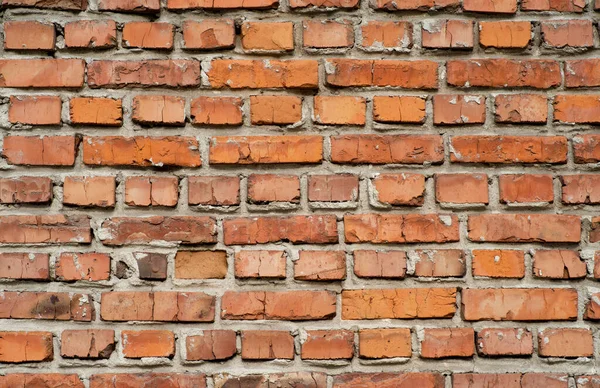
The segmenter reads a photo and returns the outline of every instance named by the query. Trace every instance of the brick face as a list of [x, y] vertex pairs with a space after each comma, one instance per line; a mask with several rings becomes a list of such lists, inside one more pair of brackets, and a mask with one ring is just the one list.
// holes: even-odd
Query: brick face
[[0, 387], [64, 388], [392, 388], [599, 388], [597, 329], [600, 318], [600, 215], [600, 70], [598, 31], [599, 0], [81, 0], [1, 0], [0, 121]]

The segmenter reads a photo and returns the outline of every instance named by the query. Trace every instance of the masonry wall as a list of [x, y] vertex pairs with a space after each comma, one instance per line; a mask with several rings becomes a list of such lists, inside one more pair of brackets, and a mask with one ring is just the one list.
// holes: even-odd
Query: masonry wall
[[600, 131], [600, 70], [597, 2], [577, 0], [166, 0], [2, 0], [0, 216], [0, 387], [237, 388], [414, 388], [599, 388], [600, 254], [596, 254], [600, 237]]

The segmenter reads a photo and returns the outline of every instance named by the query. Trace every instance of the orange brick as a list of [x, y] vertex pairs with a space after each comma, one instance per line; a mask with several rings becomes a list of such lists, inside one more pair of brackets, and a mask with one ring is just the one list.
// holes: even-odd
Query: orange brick
[[242, 102], [241, 98], [233, 97], [199, 97], [191, 101], [191, 119], [193, 124], [224, 125], [242, 125]]
[[284, 251], [270, 251], [262, 250], [258, 251], [252, 250], [244, 250], [235, 253], [235, 274], [236, 278], [285, 278], [286, 274], [286, 255]]
[[322, 281], [341, 280], [346, 277], [346, 264], [345, 253], [342, 251], [321, 251], [303, 250], [299, 252], [299, 259], [294, 262], [294, 278], [298, 280]]
[[7, 363], [39, 362], [46, 361], [51, 361], [53, 358], [53, 346], [52, 333], [48, 332], [34, 331], [29, 332], [7, 331], [2, 331], [0, 334], [0, 362]]
[[174, 26], [169, 23], [147, 22], [130, 22], [125, 24], [123, 31], [123, 35], [122, 39], [124, 47], [133, 48], [160, 49], [170, 49], [173, 47], [174, 31]]
[[256, 95], [250, 97], [251, 123], [258, 125], [267, 125], [271, 124], [278, 125], [294, 124], [302, 120], [302, 98], [294, 96], [276, 96]]
[[219, 176], [190, 176], [188, 179], [188, 203], [191, 205], [202, 205], [225, 206], [238, 205], [240, 202], [240, 181], [239, 177]]
[[361, 97], [339, 96], [316, 96], [314, 99], [314, 120], [319, 124], [342, 125], [365, 125], [366, 100]]
[[400, 328], [396, 329], [363, 329], [359, 331], [359, 356], [363, 358], [378, 359], [400, 357], [411, 357], [412, 353], [412, 346], [411, 333], [410, 329]]
[[567, 155], [567, 139], [562, 136], [504, 136], [477, 135], [473, 136], [455, 136], [450, 139], [451, 147], [450, 158], [451, 162], [468, 163], [493, 163], [508, 164], [541, 163], [559, 164], [566, 163]]
[[85, 48], [102, 49], [115, 47], [117, 39], [116, 24], [114, 20], [81, 20], [67, 23], [64, 28], [65, 46], [71, 48]]
[[303, 23], [303, 44], [305, 48], [314, 48], [318, 49], [329, 48], [342, 48], [351, 47], [354, 43], [353, 25], [349, 21], [317, 20], [305, 20]]
[[594, 352], [593, 338], [591, 330], [575, 328], [567, 328], [553, 329], [549, 328], [541, 330], [538, 334], [539, 346], [539, 355], [543, 357], [564, 357], [568, 358], [583, 357], [591, 357]]
[[354, 201], [358, 199], [358, 177], [350, 174], [337, 174], [335, 175], [311, 175], [308, 179], [308, 197], [309, 201], [322, 202], [339, 202]]
[[463, 0], [463, 7], [465, 11], [473, 12], [490, 13], [515, 13], [517, 9], [517, 0], [501, 0], [493, 2], [483, 2], [479, 0]]
[[561, 279], [575, 279], [587, 277], [587, 267], [585, 262], [580, 259], [579, 252], [567, 250], [535, 250], [533, 261], [533, 275], [540, 278]]
[[300, 200], [300, 181], [297, 176], [285, 175], [277, 175], [265, 174], [263, 175], [253, 174], [248, 177], [248, 200], [253, 203], [274, 202], [291, 202], [298, 203]]
[[552, 203], [554, 198], [552, 176], [548, 175], [516, 174], [514, 175], [503, 175], [499, 176], [499, 180], [500, 202], [505, 203], [526, 203], [545, 202]]
[[61, 121], [61, 109], [62, 103], [60, 97], [54, 96], [11, 96], [9, 109], [8, 113], [9, 121], [14, 124], [37, 125], [60, 125]]
[[531, 29], [531, 22], [527, 21], [495, 21], [491, 22], [479, 22], [479, 35], [480, 43], [483, 47], [502, 48], [525, 48], [530, 44], [532, 34]]
[[242, 330], [241, 337], [242, 350], [241, 355], [243, 360], [263, 360], [286, 359], [294, 359], [294, 338], [289, 332], [285, 331]]
[[286, 51], [293, 50], [294, 46], [293, 27], [293, 23], [289, 22], [244, 22], [241, 28], [241, 37], [242, 47], [246, 50], [282, 51]]
[[331, 161], [335, 163], [368, 164], [386, 164], [391, 163], [414, 164], [422, 164], [428, 162], [435, 164], [441, 163], [443, 159], [443, 142], [441, 136], [435, 135], [347, 135], [331, 137]]
[[436, 174], [435, 179], [436, 201], [440, 203], [457, 204], [488, 204], [489, 200], [488, 183], [488, 178], [486, 174]]
[[138, 95], [133, 98], [133, 105], [132, 120], [137, 123], [149, 125], [168, 125], [181, 126], [185, 124], [185, 99], [180, 97], [161, 95]]
[[177, 177], [141, 176], [136, 177], [127, 177], [125, 183], [125, 203], [130, 206], [175, 206], [178, 200], [179, 182]]
[[233, 48], [235, 44], [235, 28], [233, 19], [206, 19], [199, 22], [191, 20], [184, 21], [183, 26], [183, 40], [184, 48], [189, 49], [198, 49], [205, 50]]
[[523, 251], [511, 250], [472, 250], [472, 268], [473, 276], [480, 276], [496, 278], [523, 278], [525, 274], [525, 260]]
[[83, 124], [90, 125], [121, 126], [122, 122], [122, 108], [121, 99], [86, 97], [78, 97], [70, 99], [70, 119], [72, 124], [83, 125]]
[[474, 330], [471, 328], [437, 328], [433, 329], [427, 328], [424, 331], [424, 336], [421, 342], [421, 358], [437, 358], [460, 357], [469, 358], [473, 356], [475, 352], [474, 339]]
[[459, 95], [435, 95], [433, 99], [433, 114], [434, 124], [445, 125], [484, 124], [486, 115], [486, 98], [483, 96]]
[[533, 350], [533, 337], [531, 332], [526, 329], [506, 329], [486, 328], [477, 332], [477, 348], [480, 354], [486, 356], [527, 356], [532, 354]]
[[354, 332], [347, 330], [314, 330], [312, 331], [307, 331], [307, 338], [302, 345], [301, 356], [303, 360], [319, 360], [352, 359], [354, 351]]
[[453, 249], [436, 249], [434, 250], [417, 250], [415, 253], [416, 257], [415, 270], [415, 275], [425, 277], [461, 277], [465, 275], [466, 271], [466, 261], [463, 250]]
[[425, 48], [438, 48], [469, 49], [473, 47], [473, 22], [460, 20], [437, 20], [433, 21], [424, 21], [422, 28], [422, 46]]
[[376, 122], [389, 123], [412, 123], [419, 124], [425, 122], [425, 116], [426, 102], [425, 98], [409, 96], [375, 96], [373, 99], [373, 118]]
[[548, 112], [547, 97], [542, 95], [528, 94], [511, 95], [505, 94], [503, 95], [497, 95], [495, 99], [495, 121], [503, 123], [535, 123], [544, 124], [547, 122]]
[[45, 23], [34, 21], [6, 21], [4, 24], [4, 48], [8, 50], [54, 50], [56, 38], [55, 26], [50, 23]]
[[362, 36], [361, 47], [368, 51], [374, 51], [397, 50], [402, 51], [409, 50], [412, 46], [412, 24], [408, 22], [380, 21], [369, 21], [361, 26], [361, 34]]
[[371, 180], [375, 197], [378, 202], [389, 205], [420, 206], [424, 204], [425, 186], [425, 177], [420, 174], [413, 174], [404, 173], [400, 174], [381, 174]]
[[68, 205], [81, 206], [113, 207], [115, 204], [115, 177], [101, 176], [90, 177], [78, 176], [65, 177], [63, 188], [63, 203]]
[[354, 272], [358, 277], [371, 278], [405, 278], [407, 267], [407, 261], [405, 252], [401, 251], [386, 251], [364, 250], [357, 250], [353, 252], [354, 260]]
[[123, 354], [125, 358], [161, 357], [173, 357], [175, 352], [175, 338], [173, 332], [165, 330], [147, 330], [139, 331], [123, 330], [121, 334], [121, 339], [123, 346]]
[[235, 136], [231, 137], [221, 136], [211, 138], [210, 149], [210, 164], [267, 164], [290, 163], [320, 163], [323, 158], [323, 140], [321, 136], [308, 135], [304, 136], [287, 135], [283, 136]]
[[100, 253], [61, 253], [56, 262], [55, 267], [55, 275], [58, 280], [65, 281], [74, 281], [83, 280], [92, 281], [109, 280], [111, 269], [111, 259], [108, 254]]

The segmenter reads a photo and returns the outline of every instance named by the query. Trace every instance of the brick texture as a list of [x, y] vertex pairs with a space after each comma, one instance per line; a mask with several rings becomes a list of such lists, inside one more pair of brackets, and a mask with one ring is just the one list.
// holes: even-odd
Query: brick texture
[[0, 375], [1, 388], [600, 388], [600, 79], [599, 0], [0, 0]]

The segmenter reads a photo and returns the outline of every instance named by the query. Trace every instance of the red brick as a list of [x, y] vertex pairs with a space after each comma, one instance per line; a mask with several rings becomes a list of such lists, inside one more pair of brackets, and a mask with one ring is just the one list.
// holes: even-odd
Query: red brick
[[216, 222], [214, 218], [206, 216], [151, 216], [149, 217], [112, 217], [103, 221], [98, 231], [101, 240], [104, 245], [115, 246], [146, 243], [148, 244], [167, 243], [193, 244], [216, 243]]
[[485, 122], [486, 100], [485, 96], [455, 95], [435, 95], [433, 98], [433, 114], [434, 124], [443, 125], [483, 124]]
[[597, 388], [600, 383], [600, 377], [597, 375], [584, 375], [576, 377], [577, 388]]
[[199, 167], [201, 163], [198, 141], [195, 137], [176, 136], [156, 137], [137, 136], [133, 137], [112, 136], [90, 137], [85, 136], [83, 140], [83, 163], [89, 165], [120, 166], [166, 166]]
[[168, 125], [181, 126], [185, 125], [185, 98], [165, 95], [138, 95], [133, 98], [133, 109], [131, 117], [134, 122], [147, 125]]
[[122, 38], [123, 46], [130, 48], [163, 49], [170, 49], [173, 47], [174, 33], [174, 27], [171, 23], [148, 22], [129, 22], [124, 25]]
[[293, 134], [283, 136], [236, 136], [228, 137], [224, 136], [212, 137], [210, 143], [210, 164], [264, 164], [293, 163], [318, 163], [322, 161], [323, 155], [323, 137], [314, 135], [297, 136]]
[[516, 278], [520, 279], [524, 277], [525, 273], [525, 259], [523, 251], [511, 250], [472, 250], [472, 268], [473, 276], [481, 276], [495, 278]]
[[297, 176], [287, 175], [253, 174], [248, 177], [248, 201], [252, 203], [285, 202], [299, 203], [300, 199], [300, 181]]
[[185, 49], [198, 49], [205, 50], [233, 48], [235, 44], [235, 28], [233, 19], [206, 19], [201, 21], [187, 20], [183, 22], [183, 44]]
[[188, 179], [188, 203], [191, 205], [202, 205], [225, 206], [238, 205], [240, 202], [240, 179], [236, 176], [190, 176]]
[[373, 194], [377, 201], [384, 204], [396, 205], [422, 206], [424, 202], [425, 188], [425, 177], [420, 174], [401, 173], [403, 174], [381, 174], [372, 179]]
[[161, 357], [166, 357], [173, 358], [175, 351], [175, 338], [173, 332], [165, 330], [144, 330], [140, 331], [124, 330], [121, 333], [121, 341], [123, 345], [123, 354], [125, 358]]
[[49, 255], [44, 253], [0, 253], [0, 278], [28, 280], [50, 280], [49, 269]]
[[70, 99], [70, 119], [72, 124], [76, 125], [80, 125], [84, 124], [89, 125], [118, 126], [122, 126], [122, 108], [120, 99], [85, 97], [80, 97]]
[[600, 86], [600, 73], [597, 71], [600, 60], [593, 58], [588, 59], [574, 60], [565, 61], [565, 85], [567, 88], [588, 87]]
[[191, 106], [190, 115], [193, 124], [224, 125], [242, 125], [242, 99], [235, 97], [199, 97], [191, 100]]
[[299, 253], [299, 259], [294, 262], [294, 278], [298, 280], [323, 281], [341, 280], [346, 278], [346, 260], [344, 251], [323, 251], [301, 250]]
[[583, 357], [592, 357], [594, 352], [593, 338], [591, 330], [585, 329], [570, 328], [552, 329], [542, 329], [538, 334], [539, 346], [539, 355], [542, 357], [564, 357], [568, 358]]
[[115, 47], [117, 39], [116, 34], [116, 23], [112, 20], [80, 20], [65, 24], [64, 31], [65, 46], [69, 48], [81, 48], [102, 49]]
[[540, 278], [561, 279], [570, 279], [585, 278], [587, 274], [587, 267], [585, 262], [581, 260], [577, 251], [563, 250], [535, 250], [533, 257], [533, 275]]
[[366, 21], [361, 26], [361, 37], [362, 35], [361, 47], [368, 51], [404, 51], [409, 50], [412, 46], [412, 34], [413, 30], [411, 22], [397, 21]]
[[545, 202], [549, 203], [553, 202], [554, 195], [553, 190], [553, 180], [551, 175], [512, 174], [508, 175], [500, 175], [498, 179], [499, 184], [500, 200], [501, 203], [541, 203]]
[[554, 122], [571, 123], [599, 124], [600, 120], [598, 116], [600, 112], [600, 95], [557, 95], [554, 99], [553, 105], [554, 109]]
[[339, 202], [354, 201], [358, 199], [358, 178], [356, 175], [346, 174], [338, 174], [334, 175], [310, 175], [308, 178], [308, 197], [309, 201], [322, 202]]
[[424, 123], [425, 119], [426, 100], [422, 97], [410, 96], [373, 96], [373, 121], [385, 123], [410, 123], [419, 124]]
[[53, 350], [52, 333], [39, 331], [25, 332], [12, 332], [4, 331], [0, 333], [0, 362], [5, 363], [39, 362], [50, 361], [53, 359]]
[[55, 49], [56, 35], [54, 24], [35, 21], [6, 21], [4, 24], [4, 48], [8, 50], [49, 50], [53, 51]]
[[415, 252], [416, 256], [414, 275], [424, 277], [461, 277], [465, 275], [466, 271], [466, 262], [463, 250], [453, 249], [437, 249], [433, 250], [419, 250]]
[[191, 9], [259, 9], [276, 8], [279, 4], [278, 0], [251, 0], [249, 1], [237, 0], [167, 0], [167, 8], [172, 10]]
[[365, 125], [366, 116], [366, 102], [365, 98], [348, 96], [316, 96], [314, 99], [314, 121], [319, 124], [340, 125]]
[[51, 179], [46, 177], [20, 176], [21, 177], [7, 178], [0, 178], [0, 204], [35, 203], [47, 203], [51, 201], [53, 184]]
[[359, 332], [359, 354], [360, 358], [379, 359], [402, 357], [411, 357], [412, 354], [411, 333], [410, 329], [404, 328], [396, 329], [361, 329]]
[[515, 321], [575, 320], [577, 319], [577, 304], [578, 298], [576, 289], [562, 288], [502, 288], [473, 289], [469, 288], [462, 291], [463, 319], [467, 321], [489, 320], [498, 321], [510, 320]]
[[452, 380], [454, 388], [496, 387], [519, 388], [568, 388], [568, 375], [531, 373], [519, 374], [514, 373], [500, 374], [461, 374], [455, 373]]
[[198, 335], [187, 336], [186, 341], [186, 360], [192, 361], [209, 360], [224, 360], [233, 357], [236, 353], [236, 332], [232, 330], [205, 330]]
[[468, 225], [468, 238], [472, 241], [485, 242], [579, 242], [581, 233], [581, 221], [579, 216], [546, 214], [483, 214], [469, 216]]
[[600, 217], [594, 216], [591, 220], [589, 235], [589, 241], [593, 243], [600, 241]]
[[533, 337], [531, 332], [526, 329], [512, 329], [486, 328], [477, 332], [477, 337], [476, 341], [478, 351], [480, 355], [492, 357], [503, 356], [528, 356], [532, 354], [533, 350]]
[[579, 13], [584, 11], [585, 5], [585, 0], [523, 0], [520, 8], [524, 11], [546, 11], [569, 12], [574, 12]]
[[451, 138], [451, 147], [450, 158], [451, 162], [468, 163], [548, 163], [555, 164], [566, 163], [567, 157], [567, 139], [562, 136], [511, 136], [478, 135], [474, 136], [455, 136]]
[[177, 177], [147, 176], [136, 176], [132, 177], [127, 177], [125, 181], [125, 203], [130, 206], [166, 206], [171, 207], [176, 206], [178, 201], [179, 181]]
[[131, 13], [157, 13], [160, 9], [160, 0], [99, 0], [98, 5], [98, 9], [101, 11], [109, 11]]
[[29, 8], [34, 7], [44, 9], [71, 10], [74, 11], [81, 11], [87, 8], [87, 0], [65, 0], [53, 1], [19, 0], [2, 0], [2, 6], [9, 7], [25, 7]]
[[9, 121], [14, 124], [37, 125], [60, 125], [61, 121], [61, 101], [60, 97], [54, 96], [11, 96], [8, 114]]
[[331, 137], [331, 161], [335, 163], [368, 164], [387, 164], [391, 163], [414, 164], [432, 163], [437, 165], [444, 160], [444, 148], [442, 136], [436, 135], [377, 135], [365, 134], [363, 135], [344, 135]]
[[584, 320], [600, 320], [600, 293], [592, 293], [589, 296], [589, 300], [587, 300], [584, 315]]
[[247, 88], [253, 89], [266, 88], [286, 88], [315, 89], [318, 85], [318, 62], [314, 60], [241, 60], [215, 59], [210, 62], [210, 67], [206, 74], [207, 78], [207, 83], [211, 88], [218, 89], [227, 87], [232, 89]]
[[314, 330], [312, 331], [307, 331], [307, 337], [302, 346], [301, 356], [303, 360], [323, 360], [352, 359], [354, 351], [354, 332], [347, 330]]
[[115, 205], [115, 177], [109, 176], [97, 176], [93, 177], [77, 176], [67, 176], [64, 181], [63, 188], [63, 204], [68, 205], [79, 206], [112, 207]]
[[257, 125], [279, 125], [294, 124], [302, 120], [302, 98], [294, 96], [283, 96], [279, 95], [275, 96], [256, 95], [250, 97], [251, 123]]
[[103, 60], [95, 60], [88, 64], [87, 69], [87, 82], [90, 87], [95, 88], [110, 88], [155, 86], [172, 87], [187, 87], [200, 85], [200, 62], [196, 60], [190, 60], [176, 59], [170, 60], [150, 59], [142, 61], [125, 61]]
[[75, 215], [67, 216], [59, 214], [51, 214], [49, 215], [8, 215], [0, 216], [0, 243], [21, 244], [68, 244], [91, 243], [91, 236], [90, 221], [87, 216]]
[[241, 27], [241, 42], [244, 50], [274, 51], [276, 52], [293, 50], [294, 46], [293, 27], [293, 23], [289, 22], [244, 22]]
[[399, 60], [369, 60], [347, 59], [330, 59], [325, 62], [327, 84], [337, 87], [356, 87], [361, 86], [400, 87], [410, 89], [436, 89], [438, 84], [438, 63], [427, 60], [417, 60], [413, 61]]
[[340, 8], [344, 9], [351, 8], [356, 8], [360, 2], [357, 0], [290, 0], [290, 7], [293, 8]]
[[388, 386], [398, 388], [409, 388], [413, 387], [432, 388], [443, 388], [445, 385], [443, 374], [431, 373], [366, 373], [362, 372], [360, 373], [348, 373], [335, 375], [333, 381], [333, 388], [351, 388], [361, 386], [367, 387]]
[[0, 296], [0, 319], [24, 319], [47, 320], [67, 321], [71, 320], [76, 321], [84, 321], [89, 322], [94, 320], [94, 309], [91, 295], [83, 294], [77, 294], [69, 292], [19, 292], [5, 291]]
[[440, 19], [431, 21], [427, 20], [423, 22], [421, 34], [422, 44], [423, 48], [434, 48], [471, 49], [473, 46], [473, 22], [464, 20], [446, 20]]
[[5, 136], [3, 142], [3, 156], [9, 164], [20, 165], [45, 166], [72, 166], [75, 161], [75, 157], [78, 140], [73, 136]]
[[175, 270], [174, 277], [178, 279], [224, 279], [227, 274], [227, 252], [222, 250], [216, 250], [212, 251], [178, 251], [175, 257]]
[[165, 373], [145, 373], [131, 374], [121, 373], [119, 374], [95, 374], [90, 377], [90, 388], [119, 388], [123, 386], [140, 387], [157, 387], [161, 386], [168, 387], [182, 387], [206, 388], [206, 379], [204, 374]]
[[295, 244], [303, 243], [318, 244], [337, 243], [338, 239], [336, 217], [332, 215], [317, 215], [307, 216], [298, 215], [294, 216], [275, 216], [244, 218], [230, 218], [223, 221], [224, 244], [228, 245], [251, 244], [262, 244], [281, 241], [288, 241]]
[[285, 320], [296, 321], [332, 319], [336, 313], [336, 293], [329, 291], [226, 291], [223, 295], [221, 301], [221, 318], [228, 320]]
[[241, 333], [241, 340], [242, 350], [241, 355], [243, 360], [263, 360], [286, 359], [294, 359], [294, 338], [288, 331], [283, 331], [243, 330]]
[[353, 252], [354, 260], [354, 272], [356, 276], [367, 278], [385, 278], [400, 279], [405, 277], [407, 268], [406, 254], [402, 251], [387, 251], [365, 250], [357, 250]]
[[87, 330], [63, 330], [61, 336], [61, 345], [60, 350], [62, 358], [95, 359], [109, 359], [115, 347], [114, 330], [89, 329]]
[[502, 123], [533, 123], [546, 124], [548, 115], [547, 97], [543, 95], [529, 94], [502, 94], [495, 97], [495, 121]]
[[560, 177], [562, 185], [562, 202], [568, 204], [591, 204], [600, 203], [600, 175], [564, 175]]
[[[600, 135], [578, 135], [572, 138], [573, 147], [574, 161], [579, 164], [584, 163], [594, 163], [600, 161], [600, 147], [597, 145], [600, 144]], [[6, 137], [5, 139], [5, 148], [6, 146]]]
[[464, 10], [470, 12], [495, 13], [515, 13], [517, 9], [517, 0], [506, 0], [492, 1], [488, 2], [477, 0], [463, 0], [463, 6]]
[[532, 24], [528, 21], [492, 21], [488, 22], [479, 22], [479, 37], [481, 46], [485, 47], [500, 48], [527, 48], [532, 38]]
[[347, 48], [354, 46], [354, 37], [353, 26], [351, 22], [346, 20], [342, 21], [328, 20], [305, 20], [302, 25], [303, 31], [303, 46], [306, 48], [314, 48], [318, 49], [331, 48]]
[[83, 280], [92, 281], [109, 280], [111, 267], [111, 259], [109, 255], [104, 253], [61, 253], [57, 259], [55, 265], [55, 275], [57, 280], [66, 281], [72, 281]]
[[441, 358], [458, 357], [469, 358], [473, 356], [475, 352], [474, 339], [475, 334], [473, 328], [426, 328], [424, 331], [424, 336], [421, 342], [421, 358], [432, 358], [437, 359]]
[[347, 320], [378, 319], [402, 319], [449, 318], [453, 317], [456, 311], [456, 288], [400, 288], [396, 289], [376, 289], [342, 290], [342, 319]]
[[116, 292], [103, 292], [101, 299], [101, 318], [105, 321], [154, 321], [177, 322], [213, 322], [215, 311], [215, 297], [201, 292], [177, 292], [159, 291], [155, 292], [131, 291], [118, 291]]
[[223, 388], [232, 386], [237, 387], [255, 386], [262, 387], [274, 384], [281, 387], [294, 387], [327, 388], [327, 376], [325, 373], [311, 372], [289, 372], [287, 373], [263, 373], [240, 376], [234, 376], [227, 374], [214, 375], [215, 387]]
[[594, 43], [593, 40], [593, 25], [591, 20], [559, 20], [557, 21], [542, 22], [541, 27], [541, 31], [543, 39], [543, 43], [554, 48], [577, 47], [592, 47]]
[[79, 88], [83, 86], [85, 69], [85, 61], [81, 59], [55, 59], [51, 58], [37, 59], [32, 58], [30, 59], [0, 59], [0, 87], [17, 88]]
[[282, 279], [286, 277], [286, 255], [285, 251], [264, 250], [244, 250], [235, 253], [235, 259], [234, 263], [235, 269], [235, 277], [243, 279], [262, 278], [269, 278]]
[[488, 178], [486, 174], [474, 173], [476, 174], [435, 174], [435, 185], [436, 201], [440, 203], [455, 204], [483, 204], [487, 205], [489, 201], [488, 182]]
[[459, 241], [458, 220], [455, 215], [423, 214], [357, 214], [344, 216], [345, 239], [347, 243], [369, 242], [374, 243], [389, 243], [446, 242]]
[[517, 60], [499, 58], [493, 59], [451, 60], [447, 62], [447, 83], [452, 86], [459, 87], [469, 87], [516, 88], [525, 87], [541, 89], [547, 89], [561, 84], [560, 66], [558, 62], [553, 60]]

